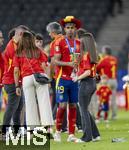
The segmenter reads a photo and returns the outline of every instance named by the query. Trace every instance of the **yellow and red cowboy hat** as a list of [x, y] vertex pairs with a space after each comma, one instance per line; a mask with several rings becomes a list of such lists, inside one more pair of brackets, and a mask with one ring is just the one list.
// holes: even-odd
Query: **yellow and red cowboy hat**
[[79, 29], [81, 26], [81, 21], [73, 16], [66, 16], [65, 18], [60, 20], [60, 24], [64, 27], [65, 27], [65, 24], [68, 23], [74, 23], [75, 24], [77, 29]]

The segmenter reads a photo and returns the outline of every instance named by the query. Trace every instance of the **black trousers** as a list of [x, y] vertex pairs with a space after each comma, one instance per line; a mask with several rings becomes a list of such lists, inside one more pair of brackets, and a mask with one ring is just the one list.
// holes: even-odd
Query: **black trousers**
[[81, 80], [80, 84], [79, 93], [79, 100], [81, 115], [82, 119], [82, 123], [83, 135], [81, 139], [82, 139], [82, 140], [87, 142], [92, 140], [92, 138], [97, 138], [95, 137], [100, 136], [98, 129], [93, 118], [92, 117], [92, 116], [88, 110], [88, 106], [90, 103], [92, 95], [95, 92], [96, 88], [96, 82], [94, 78], [86, 77], [88, 78], [86, 78], [82, 80]]
[[6, 133], [6, 127], [9, 127], [10, 125], [11, 119], [13, 119], [14, 128], [15, 132], [17, 132], [20, 125], [20, 119], [21, 111], [23, 107], [23, 98], [19, 96], [16, 95], [16, 91], [15, 84], [7, 84], [9, 85], [4, 85], [5, 91], [7, 92], [8, 96], [8, 102], [6, 110], [4, 115], [2, 128], [2, 132], [5, 133]]

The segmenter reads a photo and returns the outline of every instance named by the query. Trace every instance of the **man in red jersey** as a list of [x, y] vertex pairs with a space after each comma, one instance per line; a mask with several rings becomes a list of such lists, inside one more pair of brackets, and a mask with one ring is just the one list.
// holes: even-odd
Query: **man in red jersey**
[[69, 135], [67, 141], [70, 142], [74, 141], [77, 139], [74, 135], [75, 130], [76, 118], [76, 105], [78, 101], [78, 83], [74, 83], [71, 76], [75, 66], [77, 62], [75, 63], [76, 52], [78, 54], [80, 54], [80, 41], [76, 40], [75, 36], [76, 32], [77, 29], [80, 28], [81, 24], [80, 20], [77, 19], [73, 16], [67, 16], [67, 17], [61, 20], [60, 23], [64, 28], [65, 34], [64, 38], [56, 45], [55, 50], [55, 64], [57, 65], [59, 72], [58, 71], [58, 76], [56, 82], [56, 101], [59, 105], [56, 116], [56, 132], [54, 135], [54, 140], [58, 142], [62, 141], [61, 140], [61, 136], [60, 133], [64, 116], [65, 111], [67, 106], [67, 102], [69, 104], [68, 118], [68, 129]]
[[14, 81], [14, 71], [13, 60], [15, 52], [17, 48], [18, 41], [19, 41], [21, 37], [23, 32], [28, 29], [26, 26], [21, 25], [15, 28], [15, 34], [12, 38], [7, 45], [3, 55], [4, 61], [4, 72], [2, 82], [4, 86], [6, 93], [7, 91], [8, 97], [8, 102], [5, 114], [4, 113], [3, 124], [2, 129], [3, 139], [5, 138], [6, 130], [6, 128], [10, 126], [10, 122], [12, 117], [13, 119], [14, 129], [15, 133], [17, 133], [20, 125], [20, 116], [23, 104], [23, 101], [21, 97], [16, 95], [16, 89]]
[[[56, 102], [56, 79], [58, 74], [58, 70], [59, 71], [54, 62], [54, 53], [56, 49], [57, 46], [58, 48], [59, 43], [64, 37], [64, 35], [62, 35], [62, 29], [61, 25], [57, 22], [50, 22], [47, 26], [46, 28], [48, 33], [49, 33], [49, 35], [53, 41], [50, 44], [50, 50], [51, 66], [51, 76], [52, 80], [51, 85], [53, 91], [52, 104], [53, 116], [54, 120], [56, 119], [56, 115], [58, 104]], [[62, 127], [62, 132], [67, 131], [67, 115], [65, 111], [64, 119]]]
[[117, 106], [116, 99], [117, 83], [117, 62], [118, 64], [116, 57], [112, 56], [111, 53], [111, 48], [109, 46], [105, 46], [102, 48], [102, 52], [104, 55], [102, 59], [101, 59], [97, 66], [97, 70], [100, 74], [101, 75], [105, 75], [103, 74], [107, 75], [108, 79], [109, 77], [108, 83], [111, 88], [112, 92], [111, 105], [112, 115], [112, 119], [116, 119], [117, 115]]
[[56, 48], [56, 44], [58, 47], [58, 44], [63, 37], [64, 39], [64, 36], [62, 34], [62, 29], [61, 25], [57, 22], [52, 22], [48, 24], [46, 28], [46, 29], [49, 34], [49, 35], [53, 40], [50, 44], [50, 55], [49, 55], [51, 59], [51, 71], [50, 75], [51, 73], [52, 82], [51, 84], [53, 92], [52, 107], [53, 113], [53, 117], [55, 117], [57, 107], [56, 102], [56, 95], [55, 97], [56, 88], [55, 90], [56, 85], [55, 83], [56, 79], [56, 75], [58, 74], [56, 69], [57, 69], [54, 62], [54, 53]]
[[[3, 69], [4, 71], [3, 64], [4, 66], [3, 58], [0, 50], [0, 109], [1, 111], [2, 101], [2, 83]], [[1, 30], [0, 32], [0, 49], [2, 47], [4, 40], [3, 35]]]

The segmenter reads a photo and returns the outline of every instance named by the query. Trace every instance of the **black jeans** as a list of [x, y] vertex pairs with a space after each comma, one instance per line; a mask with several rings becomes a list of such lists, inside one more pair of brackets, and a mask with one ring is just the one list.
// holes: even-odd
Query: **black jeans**
[[96, 88], [96, 82], [94, 78], [86, 77], [88, 78], [86, 78], [82, 80], [81, 80], [80, 84], [79, 93], [79, 100], [81, 115], [82, 119], [82, 123], [83, 135], [81, 139], [82, 139], [82, 140], [87, 142], [92, 140], [92, 138], [97, 138], [95, 137], [100, 136], [98, 129], [93, 118], [88, 109], [88, 106], [90, 103], [92, 95], [95, 92]]
[[82, 129], [81, 117], [79, 105], [77, 103], [77, 112], [76, 125], [79, 130]]
[[58, 104], [56, 102], [56, 80], [54, 79], [52, 79], [51, 85], [53, 93], [52, 100], [52, 109], [54, 121], [56, 118], [56, 113], [58, 106]]
[[10, 125], [11, 119], [13, 119], [13, 123], [15, 132], [17, 132], [20, 125], [20, 118], [21, 112], [23, 105], [23, 98], [19, 96], [16, 95], [16, 91], [15, 84], [8, 84], [4, 85], [4, 86], [6, 93], [7, 91], [8, 97], [8, 102], [4, 116], [3, 120], [2, 131], [4, 133], [6, 133], [6, 127], [9, 127]]

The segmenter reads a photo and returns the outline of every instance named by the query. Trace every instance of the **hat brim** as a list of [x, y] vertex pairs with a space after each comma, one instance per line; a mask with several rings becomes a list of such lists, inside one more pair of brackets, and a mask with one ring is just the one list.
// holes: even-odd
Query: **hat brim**
[[70, 20], [72, 21], [66, 22], [65, 23], [64, 19], [62, 19], [59, 21], [62, 26], [65, 27], [66, 24], [69, 23], [74, 23], [75, 24], [77, 29], [79, 29], [80, 28], [82, 23], [81, 22], [81, 21], [75, 18], [74, 18], [72, 19]]

